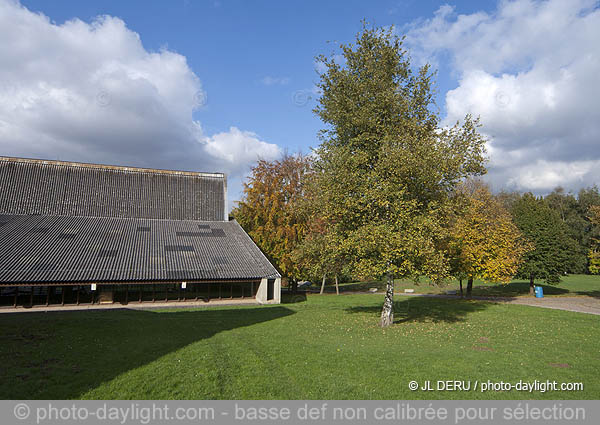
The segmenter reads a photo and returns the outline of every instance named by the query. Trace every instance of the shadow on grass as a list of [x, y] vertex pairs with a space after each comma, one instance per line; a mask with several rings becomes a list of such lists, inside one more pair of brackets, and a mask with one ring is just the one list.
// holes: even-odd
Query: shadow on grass
[[281, 297], [281, 303], [283, 304], [287, 304], [303, 302], [307, 301], [307, 299], [306, 292], [300, 292], [300, 291], [296, 293], [290, 293], [282, 292]]
[[[468, 301], [463, 299], [457, 298], [450, 299], [429, 297], [402, 297], [402, 299], [394, 301], [394, 324], [409, 322], [445, 322], [452, 323], [464, 321], [467, 315], [484, 310], [494, 304], [487, 302]], [[346, 311], [352, 313], [367, 313], [376, 316], [380, 316], [382, 307], [378, 305], [365, 307], [361, 306], [348, 308]]]
[[[530, 286], [528, 281], [514, 281], [508, 284], [484, 284], [473, 287], [473, 296], [495, 296], [506, 297], [528, 295]], [[568, 294], [570, 291], [566, 289], [551, 285], [536, 282], [535, 286], [542, 286], [544, 295], [561, 295]]]
[[574, 293], [578, 295], [583, 295], [595, 298], [600, 298], [600, 290], [594, 290], [592, 291], [578, 291]]
[[[295, 313], [283, 306], [272, 307], [175, 311], [124, 310], [1, 314], [0, 319], [0, 399], [68, 399], [79, 398], [86, 392], [130, 370], [140, 367], [191, 344], [211, 337], [217, 333], [286, 317]], [[144, 398], [144, 394], [139, 394], [139, 398]]]

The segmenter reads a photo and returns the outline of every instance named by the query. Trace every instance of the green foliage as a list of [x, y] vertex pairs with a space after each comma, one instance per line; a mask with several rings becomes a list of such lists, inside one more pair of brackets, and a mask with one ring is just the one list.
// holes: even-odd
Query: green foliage
[[569, 260], [567, 268], [567, 272], [572, 273], [585, 273], [587, 269], [587, 260], [588, 252], [591, 248], [592, 238], [599, 235], [592, 234], [592, 225], [588, 218], [588, 213], [590, 206], [596, 205], [600, 205], [600, 195], [596, 187], [580, 190], [577, 197], [570, 193], [565, 193], [563, 189], [559, 187], [549, 194], [545, 198], [549, 206], [557, 212], [567, 227], [569, 235], [573, 241], [570, 251]]
[[594, 275], [600, 274], [600, 253], [597, 249], [591, 248], [589, 252], [589, 273], [592, 274], [596, 274]]
[[485, 141], [477, 131], [478, 121], [467, 116], [463, 125], [457, 124], [449, 129], [438, 129], [439, 118], [434, 112], [433, 80], [428, 65], [414, 73], [401, 40], [390, 30], [364, 27], [353, 44], [340, 46], [344, 64], [332, 57], [319, 56], [326, 69], [318, 85], [322, 92], [315, 112], [327, 126], [320, 134], [322, 143], [316, 151], [314, 205], [315, 213], [326, 223], [327, 231], [336, 242], [334, 251], [335, 259], [342, 257], [356, 276], [379, 277], [387, 273], [399, 276], [415, 276], [425, 274], [439, 281], [448, 274], [448, 261], [440, 245], [445, 233], [445, 219], [450, 208], [450, 195], [459, 181], [465, 177], [484, 173]]
[[345, 274], [346, 270], [346, 265], [339, 248], [341, 242], [336, 238], [336, 234], [328, 231], [326, 224], [317, 217], [313, 216], [308, 219], [308, 230], [305, 238], [292, 254], [292, 259], [296, 262], [297, 266], [302, 272], [303, 277], [315, 282], [319, 281], [325, 276], [341, 276]]
[[[581, 189], [576, 196], [572, 193], [566, 193], [563, 188], [558, 187], [544, 198], [550, 208], [556, 212], [566, 227], [567, 232], [570, 237], [568, 258], [565, 271], [569, 273], [588, 273], [588, 267], [596, 271], [594, 264], [596, 256], [593, 251], [593, 240], [600, 238], [600, 226], [592, 224], [589, 217], [591, 207], [600, 206], [600, 193], [597, 186], [587, 188]], [[516, 192], [502, 192], [495, 196], [511, 211], [514, 204], [521, 199], [522, 195]]]
[[[589, 253], [589, 272], [592, 274], [600, 274], [600, 238], [596, 237], [591, 237]], [[589, 209], [589, 219], [591, 223], [593, 231], [592, 233], [596, 235], [600, 227], [600, 206], [591, 206]]]
[[535, 279], [544, 279], [548, 283], [558, 283], [561, 276], [567, 272], [570, 260], [570, 251], [573, 247], [574, 241], [569, 235], [569, 230], [556, 210], [551, 209], [547, 202], [542, 198], [536, 198], [532, 193], [527, 193], [514, 203], [512, 210], [514, 220], [524, 236], [534, 244], [535, 249], [525, 254], [524, 262], [519, 269], [518, 276], [522, 278]]
[[305, 183], [311, 169], [310, 157], [299, 155], [294, 156], [286, 155], [280, 160], [270, 162], [262, 160], [252, 169], [249, 181], [244, 184], [244, 196], [236, 208], [232, 211], [232, 215], [246, 231], [260, 248], [278, 268], [283, 275], [288, 277], [297, 278], [300, 271], [298, 265], [293, 258], [294, 251], [306, 232], [306, 221], [300, 207], [305, 191]]

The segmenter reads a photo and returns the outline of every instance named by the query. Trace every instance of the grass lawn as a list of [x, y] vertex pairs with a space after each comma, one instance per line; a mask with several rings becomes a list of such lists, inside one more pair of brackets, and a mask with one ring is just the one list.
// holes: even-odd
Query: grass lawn
[[[570, 275], [562, 278], [560, 283], [556, 285], [549, 285], [540, 280], [535, 283], [543, 287], [544, 296], [585, 296], [600, 297], [600, 276], [584, 275]], [[474, 280], [473, 295], [478, 296], [497, 296], [504, 297], [529, 296], [529, 281], [521, 280], [514, 280], [508, 284], [491, 284]], [[443, 286], [430, 285], [429, 280], [423, 279], [418, 283], [408, 280], [395, 280], [395, 292], [402, 292], [406, 289], [414, 289], [415, 293], [428, 294], [443, 294], [449, 291], [459, 291], [459, 282], [454, 280]], [[385, 283], [377, 281], [370, 282], [346, 283], [340, 285], [340, 291], [367, 291], [371, 288], [385, 289]], [[335, 292], [335, 288], [328, 284], [325, 289], [329, 293]], [[313, 290], [318, 290], [321, 286], [313, 284]], [[463, 281], [463, 288], [466, 292], [466, 281]]]
[[[0, 397], [4, 399], [427, 399], [600, 399], [600, 321], [598, 316], [563, 311], [476, 301], [401, 297], [396, 304], [396, 323], [385, 331], [377, 326], [383, 295], [354, 294], [350, 295], [309, 295], [304, 301], [280, 305], [140, 311], [128, 310], [0, 314]], [[584, 382], [583, 392], [412, 392], [407, 387], [411, 380], [421, 381], [467, 380], [516, 382], [520, 380], [535, 381]]]

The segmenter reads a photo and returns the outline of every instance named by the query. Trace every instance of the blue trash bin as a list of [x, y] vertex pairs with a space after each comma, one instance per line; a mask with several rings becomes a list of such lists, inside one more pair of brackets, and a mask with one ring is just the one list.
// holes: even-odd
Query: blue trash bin
[[540, 286], [535, 286], [535, 297], [538, 298], [542, 298], [544, 297], [543, 292], [543, 288]]

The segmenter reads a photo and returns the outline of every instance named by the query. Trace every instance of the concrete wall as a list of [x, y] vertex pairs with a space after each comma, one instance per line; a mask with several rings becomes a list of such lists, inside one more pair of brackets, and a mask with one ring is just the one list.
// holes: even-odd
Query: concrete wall
[[269, 279], [263, 278], [260, 283], [258, 290], [256, 294], [256, 301], [262, 304], [281, 304], [281, 278], [274, 278], [274, 295], [272, 300], [267, 300], [268, 291], [268, 287], [267, 289]]

